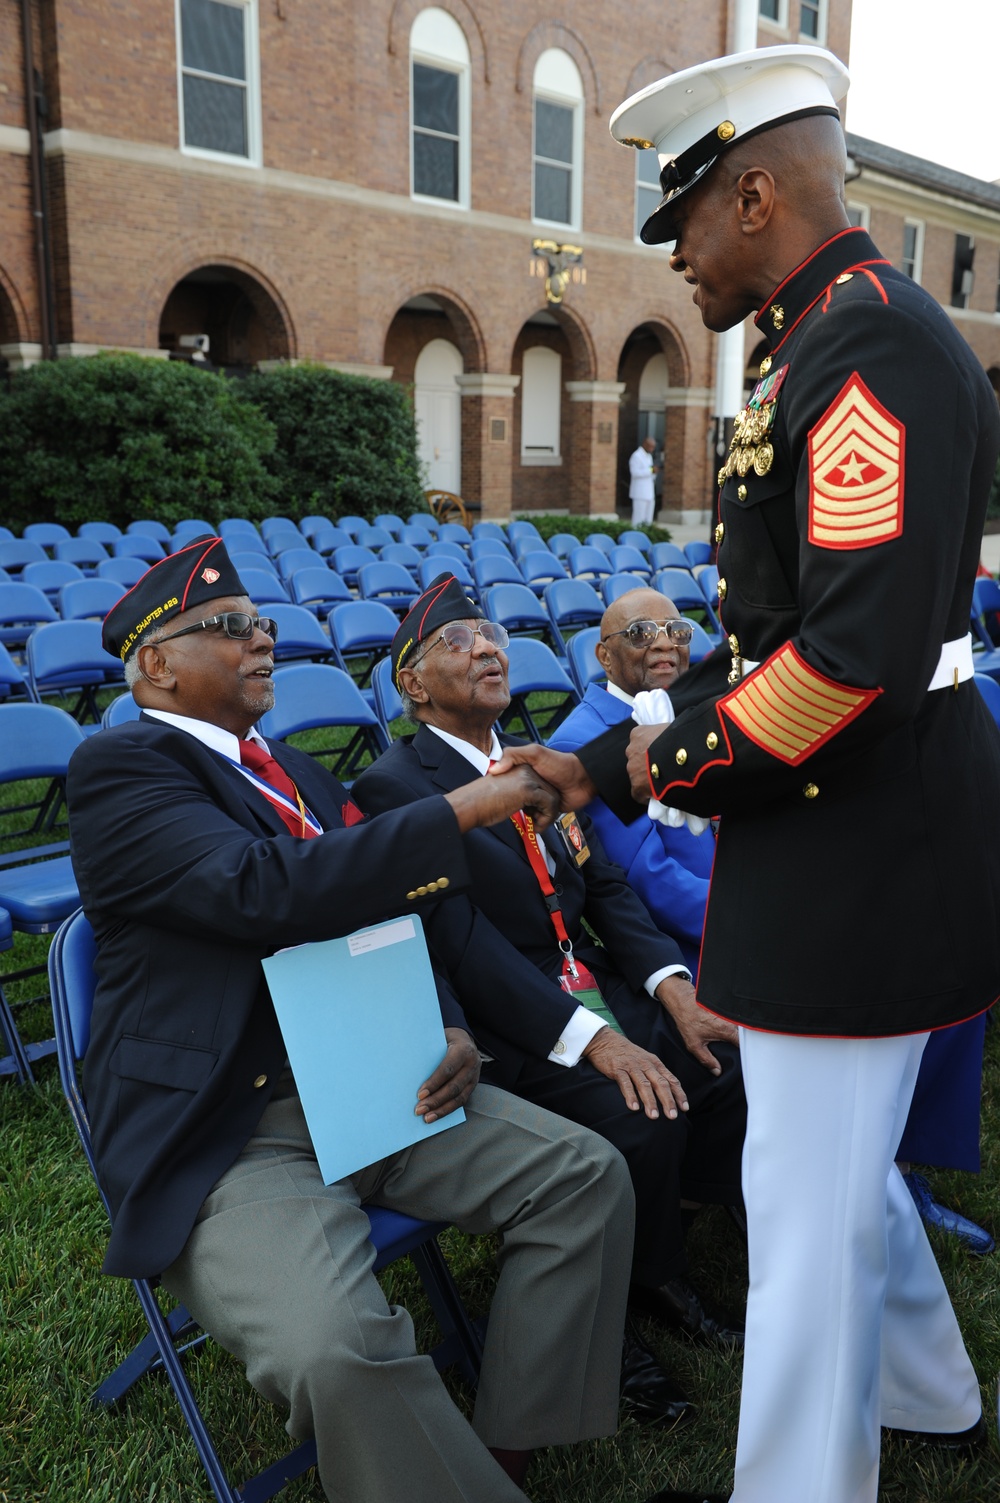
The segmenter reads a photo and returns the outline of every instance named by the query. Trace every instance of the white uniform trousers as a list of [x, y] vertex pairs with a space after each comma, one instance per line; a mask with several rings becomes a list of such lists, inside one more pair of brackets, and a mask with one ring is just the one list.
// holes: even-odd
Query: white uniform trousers
[[654, 518], [655, 504], [655, 495], [651, 484], [649, 488], [650, 494], [641, 496], [630, 496], [631, 504], [631, 517], [632, 525], [651, 524]]
[[858, 1040], [788, 1036], [740, 1029], [741, 1055], [748, 1107], [743, 1173], [748, 1226], [750, 1283], [733, 1503], [876, 1503], [881, 1425], [945, 1433], [974, 1426], [981, 1412], [979, 1389], [944, 1284], [915, 1207], [894, 1163], [927, 1034]]

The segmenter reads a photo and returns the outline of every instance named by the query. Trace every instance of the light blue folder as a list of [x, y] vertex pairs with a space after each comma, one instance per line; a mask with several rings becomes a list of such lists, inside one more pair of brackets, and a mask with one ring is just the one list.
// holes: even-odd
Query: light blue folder
[[461, 1108], [429, 1125], [414, 1113], [418, 1089], [442, 1061], [446, 1045], [435, 983], [419, 918], [410, 915], [362, 930], [348, 936], [284, 950], [262, 962], [324, 1181], [329, 1184], [410, 1145], [465, 1121]]

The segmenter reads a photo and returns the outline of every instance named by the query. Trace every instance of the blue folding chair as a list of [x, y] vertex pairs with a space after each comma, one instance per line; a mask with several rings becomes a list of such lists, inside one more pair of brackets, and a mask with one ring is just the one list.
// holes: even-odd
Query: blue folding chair
[[103, 544], [110, 543], [122, 535], [122, 529], [115, 524], [107, 521], [94, 520], [80, 524], [77, 530], [77, 537], [99, 542]]
[[336, 518], [336, 525], [349, 533], [352, 542], [360, 531], [370, 525], [368, 520], [360, 515], [349, 514]]
[[300, 532], [297, 523], [290, 517], [279, 514], [272, 514], [262, 520], [260, 524], [260, 534], [266, 540], [276, 533], [287, 531]]
[[134, 699], [131, 692], [127, 691], [113, 699], [105, 708], [102, 715], [101, 723], [102, 729], [137, 720], [141, 717], [141, 708]]
[[436, 518], [430, 512], [422, 511], [409, 514], [406, 520], [406, 527], [419, 527], [429, 534], [433, 538], [437, 538], [439, 526]]
[[402, 618], [410, 608], [419, 592], [413, 577], [403, 565], [380, 560], [359, 567], [357, 578], [359, 597], [364, 600], [379, 600]]
[[125, 530], [126, 535], [143, 535], [151, 537], [165, 545], [170, 542], [171, 534], [170, 529], [162, 522], [155, 519], [140, 519], [128, 523]]
[[[104, 1407], [118, 1403], [137, 1382], [158, 1369], [166, 1373], [217, 1503], [265, 1503], [316, 1463], [315, 1441], [309, 1440], [237, 1488], [229, 1481], [180, 1358], [187, 1349], [200, 1346], [207, 1338], [181, 1304], [164, 1316], [156, 1294], [157, 1278], [132, 1280], [149, 1332], [94, 1393], [91, 1403]], [[445, 1224], [426, 1222], [386, 1208], [367, 1206], [376, 1273], [405, 1255], [412, 1259], [444, 1337], [431, 1356], [440, 1368], [455, 1364], [470, 1383], [477, 1382], [482, 1355], [482, 1335], [467, 1315], [437, 1239]], [[98, 1176], [88, 1116], [76, 1068], [87, 1052], [96, 982], [95, 973], [96, 945], [91, 925], [80, 910], [61, 926], [49, 950], [48, 964], [60, 1082], [80, 1141], [105, 1209], [109, 1210]]]
[[426, 558], [442, 558], [446, 564], [455, 561], [460, 565], [469, 566], [469, 555], [466, 549], [456, 540], [438, 539], [431, 542], [426, 553]]
[[638, 574], [621, 572], [607, 576], [601, 583], [601, 595], [606, 605], [610, 605], [624, 594], [637, 589], [648, 587], [648, 579]]
[[653, 544], [650, 551], [650, 558], [654, 572], [666, 568], [679, 568], [691, 571], [692, 565], [685, 552], [677, 544], [667, 542]]
[[48, 557], [43, 547], [38, 543], [23, 539], [15, 541], [0, 541], [0, 568], [4, 569], [12, 579], [18, 579], [26, 564], [46, 562]]
[[609, 557], [614, 573], [632, 573], [641, 575], [647, 579], [651, 576], [652, 571], [651, 564], [647, 556], [640, 550], [628, 545], [618, 544], [610, 550]]
[[618, 571], [613, 568], [609, 554], [598, 546], [584, 544], [569, 557], [568, 564], [569, 572], [572, 578], [586, 580], [598, 586], [601, 580]]
[[415, 581], [422, 556], [420, 552], [410, 544], [402, 543], [393, 543], [383, 547], [378, 554], [380, 562], [402, 565]]
[[405, 524], [400, 534], [399, 541], [410, 546], [420, 552], [428, 547], [431, 542], [435, 541], [436, 535], [422, 525]]
[[185, 518], [176, 523], [172, 541], [180, 537], [184, 538], [189, 541], [196, 537], [206, 534], [216, 535], [215, 524], [204, 517]]
[[[224, 537], [228, 551], [259, 555], [264, 557], [271, 558], [264, 540], [248, 522], [245, 529], [239, 528], [220, 535]], [[305, 539], [299, 539], [299, 546], [305, 546]]]
[[16, 581], [0, 584], [0, 642], [10, 650], [23, 651], [30, 635], [41, 624], [59, 620], [55, 606], [39, 588]]
[[537, 595], [541, 596], [549, 584], [557, 580], [564, 580], [569, 578], [565, 563], [558, 555], [543, 547], [535, 548], [521, 555], [517, 562], [524, 582]]
[[31, 585], [41, 590], [53, 601], [57, 600], [59, 593], [63, 586], [74, 581], [82, 581], [85, 577], [82, 570], [74, 564], [57, 560], [26, 564], [19, 577], [19, 582]]
[[[0, 986], [0, 1027], [5, 1053], [0, 1060], [0, 1076], [15, 1075], [23, 1083], [31, 1083], [33, 1077], [26, 1051], [26, 1046], [21, 1037], [1, 983]], [[4, 909], [0, 909], [0, 952], [9, 951], [14, 945], [12, 922], [9, 913]]]
[[275, 563], [280, 577], [286, 586], [297, 569], [309, 567], [327, 567], [326, 560], [320, 552], [301, 543], [297, 546], [283, 551], [275, 556]]
[[595, 648], [600, 639], [600, 627], [595, 626], [585, 628], [574, 635], [567, 643], [569, 670], [581, 699], [585, 694], [589, 684], [606, 682], [606, 672], [596, 657]]
[[693, 569], [702, 564], [710, 563], [712, 559], [712, 546], [709, 542], [702, 540], [692, 540], [684, 544], [683, 551], [689, 562], [689, 566]]
[[303, 521], [300, 529], [309, 545], [326, 558], [339, 547], [352, 545], [354, 539], [347, 530], [334, 524], [327, 518], [322, 523], [315, 521], [308, 525]]
[[336, 607], [327, 618], [336, 664], [351, 676], [370, 704], [374, 705], [374, 695], [370, 687], [371, 675], [376, 661], [389, 652], [399, 621], [396, 615], [381, 602], [356, 600]]
[[24, 527], [22, 535], [24, 539], [38, 544], [44, 548], [53, 547], [55, 543], [71, 536], [69, 530], [61, 524], [52, 522], [40, 522], [28, 524]]
[[377, 526], [367, 526], [360, 529], [355, 540], [357, 545], [370, 548], [377, 553], [381, 549], [398, 540], [391, 530]]
[[421, 590], [426, 589], [440, 574], [451, 573], [465, 591], [473, 598], [478, 598], [478, 591], [468, 564], [457, 557], [439, 554], [435, 556], [429, 554], [422, 559], [418, 569], [418, 580]]
[[241, 577], [246, 570], [267, 572], [275, 579], [279, 579], [277, 565], [266, 552], [244, 552], [236, 547], [228, 548], [230, 558]]
[[591, 584], [583, 579], [555, 580], [545, 588], [543, 598], [552, 623], [566, 641], [570, 632], [592, 625], [599, 625], [605, 609], [604, 603]]
[[218, 534], [225, 539], [234, 538], [241, 536], [245, 539], [251, 536], [260, 543], [260, 535], [254, 523], [247, 518], [237, 517], [221, 519], [218, 528]]
[[483, 537], [474, 537], [469, 550], [469, 557], [472, 562], [485, 557], [497, 557], [508, 560], [512, 559], [511, 553], [505, 541], [496, 537], [490, 535]]
[[474, 558], [472, 562], [472, 572], [479, 592], [501, 583], [523, 585], [524, 581], [521, 570], [508, 553], [504, 556], [490, 555]]
[[332, 643], [315, 614], [304, 606], [286, 602], [274, 602], [268, 605], [267, 613], [271, 615], [278, 627], [278, 638], [272, 651], [276, 665], [292, 661], [322, 663], [328, 663], [333, 655]]
[[617, 545], [615, 539], [609, 534], [605, 532], [594, 532], [586, 536], [584, 540], [584, 546], [596, 547], [609, 556]]
[[500, 542], [509, 553], [507, 534], [502, 525], [493, 521], [481, 521], [474, 524], [471, 530], [471, 536], [474, 541], [491, 540]]
[[332, 568], [342, 577], [349, 588], [356, 588], [358, 570], [362, 565], [377, 562], [377, 554], [371, 549], [354, 544], [335, 548], [331, 557]]
[[81, 578], [63, 586], [59, 592], [59, 612], [64, 621], [95, 619], [103, 620], [108, 613], [125, 592], [126, 588], [122, 582], [106, 578]]
[[[520, 721], [526, 735], [535, 742], [544, 743], [580, 699], [578, 691], [551, 649], [537, 639], [525, 637], [511, 638], [507, 649], [510, 704], [500, 717], [501, 727], [506, 730], [516, 721]], [[561, 699], [553, 702], [553, 695], [561, 695]], [[542, 696], [542, 703], [535, 697]]]
[[977, 672], [973, 675], [975, 683], [996, 723], [1000, 728], [1000, 683], [987, 675]]
[[573, 533], [556, 533], [548, 539], [548, 549], [558, 557], [565, 560], [583, 544], [581, 539]]
[[718, 591], [719, 571], [717, 566], [713, 564], [698, 566], [695, 576], [699, 586], [708, 603], [714, 609], [718, 600]]
[[147, 571], [148, 566], [144, 560], [136, 558], [100, 560], [96, 568], [96, 578], [114, 580], [118, 581], [129, 591]]
[[371, 676], [371, 687], [373, 692], [376, 712], [387, 733], [392, 736], [392, 722], [405, 717], [402, 699], [395, 685], [392, 660], [389, 655], [376, 661]]
[[76, 537], [59, 541], [53, 546], [55, 559], [75, 564], [86, 574], [94, 574], [99, 563], [106, 560], [111, 556], [108, 551], [121, 536], [107, 540], [107, 545], [99, 538], [81, 534]]
[[319, 618], [325, 619], [331, 610], [337, 605], [355, 598], [339, 575], [325, 564], [318, 567], [312, 566], [295, 571], [289, 582], [293, 602], [310, 610]]
[[554, 651], [560, 660], [564, 660], [566, 651], [562, 636], [554, 626], [543, 603], [525, 583], [504, 583], [493, 586], [482, 595], [482, 607], [490, 619], [505, 627], [511, 637], [531, 636], [543, 641]]
[[116, 540], [111, 544], [112, 555], [117, 558], [129, 557], [142, 559], [149, 564], [157, 563], [170, 549], [169, 541], [165, 543], [153, 536], [142, 532], [127, 534]]
[[78, 723], [92, 722], [84, 728], [87, 735], [99, 728], [103, 708], [98, 701], [98, 690], [123, 683], [124, 670], [121, 662], [107, 653], [102, 646], [102, 622], [94, 620], [62, 620], [40, 626], [28, 639], [26, 659], [30, 683], [36, 699], [76, 697], [70, 713]]
[[[37, 935], [51, 933], [79, 905], [79, 895], [69, 855], [63, 811], [65, 779], [70, 758], [85, 738], [81, 729], [61, 708], [33, 703], [7, 703], [0, 705], [0, 783], [4, 791], [1, 813], [8, 836], [0, 850], [0, 907], [8, 914], [13, 932]], [[53, 1052], [55, 1045], [52, 1039], [37, 1042], [18, 1039], [22, 1078], [30, 1078], [24, 1067]], [[31, 964], [5, 976], [6, 981], [44, 974], [45, 964]], [[37, 791], [38, 782], [46, 789], [40, 797]]]
[[241, 562], [236, 564], [236, 556], [231, 556], [247, 594], [253, 603], [259, 608], [266, 605], [269, 609], [273, 604], [290, 602], [289, 591], [276, 574], [265, 568], [247, 567]]
[[651, 560], [652, 543], [648, 534], [638, 529], [626, 529], [618, 536], [618, 545], [623, 546], [629, 546], [637, 548], [647, 560]]
[[[389, 735], [380, 718], [347, 672], [327, 664], [299, 663], [277, 669], [274, 676], [275, 706], [261, 718], [257, 729], [266, 740], [290, 740], [322, 763], [347, 787], [389, 746]], [[334, 732], [334, 739], [317, 746], [316, 735], [301, 736], [321, 730]]]
[[521, 538], [530, 537], [534, 539], [540, 547], [544, 547], [545, 543], [534, 523], [526, 520], [513, 520], [507, 524], [507, 532], [508, 540], [512, 543]]
[[33, 702], [35, 697], [26, 672], [11, 656], [6, 647], [0, 642], [0, 704], [14, 698], [22, 697]]
[[442, 542], [457, 542], [467, 550], [472, 541], [472, 535], [467, 527], [460, 523], [452, 522], [444, 522], [439, 525], [438, 534], [438, 540]]
[[374, 517], [373, 525], [388, 530], [395, 540], [399, 537], [405, 524], [399, 515], [382, 513]]

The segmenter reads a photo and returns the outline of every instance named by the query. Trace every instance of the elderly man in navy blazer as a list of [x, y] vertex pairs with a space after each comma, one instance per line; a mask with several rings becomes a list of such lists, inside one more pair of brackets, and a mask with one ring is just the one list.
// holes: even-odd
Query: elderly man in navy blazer
[[[632, 1302], [698, 1336], [739, 1343], [742, 1333], [707, 1313], [685, 1275], [681, 1201], [739, 1204], [739, 1170], [745, 1102], [732, 1030], [695, 1007], [690, 975], [678, 945], [658, 929], [616, 865], [608, 861], [590, 821], [567, 819], [561, 835], [552, 828], [540, 839], [521, 813], [465, 837], [472, 887], [462, 900], [436, 904], [427, 916], [428, 929], [452, 975], [477, 1040], [489, 1058], [485, 1077], [605, 1135], [623, 1152], [631, 1170], [637, 1203]], [[421, 723], [415, 735], [399, 740], [357, 780], [355, 795], [369, 812], [387, 811], [459, 786], [502, 754], [493, 723], [509, 702], [504, 629], [487, 620], [446, 572], [415, 602], [392, 643], [394, 667], [412, 717]], [[584, 920], [604, 943], [597, 945], [584, 929]]]
[[[689, 667], [691, 630], [671, 600], [657, 590], [643, 587], [625, 593], [609, 606], [602, 619], [595, 654], [607, 676], [607, 685], [589, 684], [583, 700], [549, 738], [551, 748], [572, 752], [613, 726], [632, 719], [635, 695], [663, 690], [667, 695]], [[622, 867], [630, 883], [664, 932], [676, 939], [692, 972], [696, 977], [714, 852], [714, 839], [707, 830], [695, 835], [686, 823], [668, 824], [645, 816], [626, 824], [599, 798], [586, 807], [609, 856]]]
[[[461, 835], [476, 822], [494, 822], [527, 802], [544, 817], [546, 789], [535, 776], [483, 780], [367, 824], [340, 784], [306, 754], [262, 741], [252, 726], [273, 702], [274, 623], [254, 610], [220, 539], [208, 536], [154, 566], [106, 618], [104, 645], [123, 660], [142, 718], [90, 738], [74, 757], [67, 782], [72, 850], [83, 905], [97, 938], [97, 988], [84, 1082], [98, 1164], [115, 1223], [104, 1270], [124, 1276], [156, 1275], [242, 1363], [255, 1388], [290, 1410], [290, 1433], [316, 1436], [320, 1477], [328, 1497], [367, 1503], [517, 1503], [531, 1446], [607, 1435], [618, 1423], [617, 1375], [632, 1235], [632, 1195], [622, 1159], [602, 1140], [477, 1081], [480, 1063], [451, 990], [440, 983], [447, 1049], [441, 1065], [417, 1093], [413, 1109], [430, 1122], [464, 1103], [467, 1121], [327, 1187], [320, 1176], [260, 962], [277, 948], [342, 935], [360, 926], [429, 906], [428, 892], [462, 896], [470, 879]], [[365, 1199], [474, 1232], [499, 1230], [503, 1252], [472, 1428], [454, 1407], [428, 1358], [417, 1356], [407, 1314], [387, 1305], [373, 1276]], [[378, 1094], [378, 1060], [357, 1060]]]

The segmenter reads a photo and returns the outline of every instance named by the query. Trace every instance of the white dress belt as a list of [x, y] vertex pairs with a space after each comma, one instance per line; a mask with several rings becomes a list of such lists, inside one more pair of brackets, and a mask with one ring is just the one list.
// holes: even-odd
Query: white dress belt
[[[971, 679], [975, 673], [971, 632], [963, 637], [943, 644], [938, 663], [928, 685], [928, 692], [940, 689], [956, 687], [958, 683]], [[745, 676], [760, 666], [760, 661], [742, 659], [742, 676]]]

